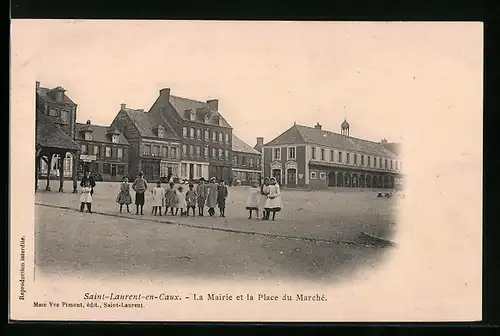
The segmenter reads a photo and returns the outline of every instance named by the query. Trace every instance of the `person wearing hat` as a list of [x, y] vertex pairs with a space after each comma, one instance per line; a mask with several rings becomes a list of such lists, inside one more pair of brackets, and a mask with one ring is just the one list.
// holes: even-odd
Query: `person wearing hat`
[[136, 211], [136, 215], [140, 214], [138, 213], [140, 208], [140, 213], [142, 216], [143, 214], [143, 208], [145, 201], [145, 193], [147, 189], [147, 182], [143, 177], [143, 171], [139, 172], [138, 177], [133, 183], [132, 188], [136, 193], [135, 197]]
[[208, 187], [206, 183], [205, 184], [205, 180], [203, 177], [199, 179], [199, 183], [196, 188], [197, 202], [199, 216], [204, 216], [204, 210], [205, 204], [208, 194]]
[[210, 216], [214, 216], [215, 214], [215, 207], [219, 204], [217, 203], [218, 199], [218, 186], [215, 178], [211, 178], [208, 187], [208, 193], [206, 201], [206, 204], [209, 209], [208, 211]]

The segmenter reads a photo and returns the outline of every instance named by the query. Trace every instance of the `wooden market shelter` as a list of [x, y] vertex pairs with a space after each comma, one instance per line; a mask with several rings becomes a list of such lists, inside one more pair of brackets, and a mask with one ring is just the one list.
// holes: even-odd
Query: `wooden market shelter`
[[59, 126], [64, 123], [58, 119], [51, 118], [37, 109], [36, 112], [36, 143], [35, 166], [35, 190], [38, 190], [38, 181], [41, 163], [41, 159], [48, 165], [45, 190], [50, 192], [50, 181], [51, 163], [54, 155], [59, 155], [59, 177], [60, 183], [59, 192], [63, 192], [64, 182], [64, 167], [63, 160], [69, 152], [72, 156], [72, 169], [73, 193], [77, 193], [77, 164], [80, 150], [80, 146], [67, 134]]

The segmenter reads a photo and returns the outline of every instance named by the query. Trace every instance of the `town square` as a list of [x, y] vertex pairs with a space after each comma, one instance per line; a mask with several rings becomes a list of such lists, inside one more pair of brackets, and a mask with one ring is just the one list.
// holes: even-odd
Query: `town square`
[[[263, 64], [243, 52], [248, 47], [233, 39], [234, 52], [247, 60], [250, 67], [235, 67], [237, 74], [205, 65], [207, 59], [198, 53], [190, 54], [190, 63], [185, 63], [182, 57], [193, 42], [169, 36], [170, 43], [183, 43], [184, 47], [174, 51], [161, 44], [162, 53], [149, 56], [154, 64], [143, 69], [130, 68], [134, 76], [127, 72], [126, 62], [135, 62], [115, 46], [102, 46], [101, 52], [119, 53], [128, 59], [98, 71], [86, 62], [80, 63], [87, 71], [61, 63], [65, 70], [56, 74], [42, 71], [33, 82], [35, 127], [34, 180], [36, 219], [36, 263], [39, 275], [81, 274], [85, 276], [113, 276], [157, 275], [219, 278], [266, 279], [302, 277], [317, 281], [345, 277], [361, 267], [374, 267], [384, 260], [398, 244], [395, 238], [401, 204], [405, 201], [405, 163], [403, 152], [404, 140], [399, 130], [382, 114], [369, 118], [381, 107], [367, 105], [351, 91], [349, 99], [342, 91], [342, 83], [333, 78], [326, 79], [337, 91], [319, 90], [309, 83], [311, 72], [305, 67], [299, 71], [304, 81], [283, 81], [290, 70], [279, 70], [289, 57]], [[255, 43], [262, 46], [272, 43], [288, 47], [275, 39]], [[157, 30], [143, 26], [153, 37], [163, 39]], [[129, 42], [125, 36], [115, 36], [122, 47]], [[183, 75], [189, 69], [204, 69], [199, 74]], [[164, 64], [164, 59], [174, 56], [179, 57], [175, 63]], [[302, 62], [306, 55], [298, 52], [296, 62]], [[223, 49], [206, 45], [213, 52]], [[351, 69], [357, 78], [356, 64]], [[216, 63], [221, 56], [209, 60]]]

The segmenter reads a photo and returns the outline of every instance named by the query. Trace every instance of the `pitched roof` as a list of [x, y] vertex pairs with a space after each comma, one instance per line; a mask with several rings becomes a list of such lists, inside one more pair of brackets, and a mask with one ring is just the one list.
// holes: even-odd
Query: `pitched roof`
[[401, 153], [401, 144], [399, 143], [387, 143], [383, 146], [395, 154], [398, 155]]
[[[39, 96], [46, 101], [55, 102], [57, 102], [48, 95], [47, 94], [51, 91], [58, 89], [60, 89], [65, 90], [61, 87], [58, 87], [54, 89], [44, 88], [46, 87], [41, 87], [36, 91]], [[64, 92], [63, 95], [63, 103], [67, 104], [76, 105]]]
[[[184, 112], [187, 110], [194, 110], [202, 108], [207, 108], [209, 107], [208, 103], [194, 100], [186, 98], [170, 95], [169, 97], [169, 101], [181, 118], [186, 119]], [[231, 127], [224, 117], [219, 113], [220, 121], [220, 126], [227, 127]]]
[[253, 148], [242, 140], [233, 134], [232, 135], [232, 151], [243, 152], [247, 153], [260, 155], [261, 153]]
[[140, 133], [144, 137], [157, 137], [152, 131], [154, 127], [158, 125], [162, 125], [165, 130], [164, 134], [164, 138], [171, 139], [179, 140], [180, 138], [171, 126], [164, 120], [162, 118], [150, 113], [145, 112], [141, 110], [137, 110], [126, 108], [122, 109], [129, 117], [136, 126]]
[[51, 148], [73, 150], [79, 150], [79, 146], [70, 136], [65, 133], [54, 123], [50, 117], [44, 115], [44, 114], [37, 110], [36, 113], [36, 145]]
[[313, 144], [330, 147], [367, 153], [368, 154], [385, 156], [386, 157], [395, 158], [396, 154], [387, 149], [380, 143], [343, 135], [333, 132], [301, 125], [295, 125], [283, 133], [279, 136], [268, 143], [264, 146], [273, 146], [282, 144], [301, 143]]
[[[85, 140], [84, 135], [80, 131], [84, 129], [88, 129], [88, 130], [92, 131], [92, 141], [107, 143], [112, 143], [110, 137], [106, 135], [110, 129], [108, 126], [96, 125], [89, 125], [81, 123], [77, 123], [75, 127], [76, 132], [75, 139], [78, 140]], [[129, 144], [127, 140], [123, 134], [119, 134], [119, 143], [128, 145]]]

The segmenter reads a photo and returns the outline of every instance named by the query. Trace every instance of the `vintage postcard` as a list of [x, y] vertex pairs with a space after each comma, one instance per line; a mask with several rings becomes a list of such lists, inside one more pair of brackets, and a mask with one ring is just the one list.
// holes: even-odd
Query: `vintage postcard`
[[329, 22], [12, 20], [11, 109], [10, 318], [14, 320], [320, 322], [480, 321], [482, 317], [482, 168], [483, 24], [471, 22]]

